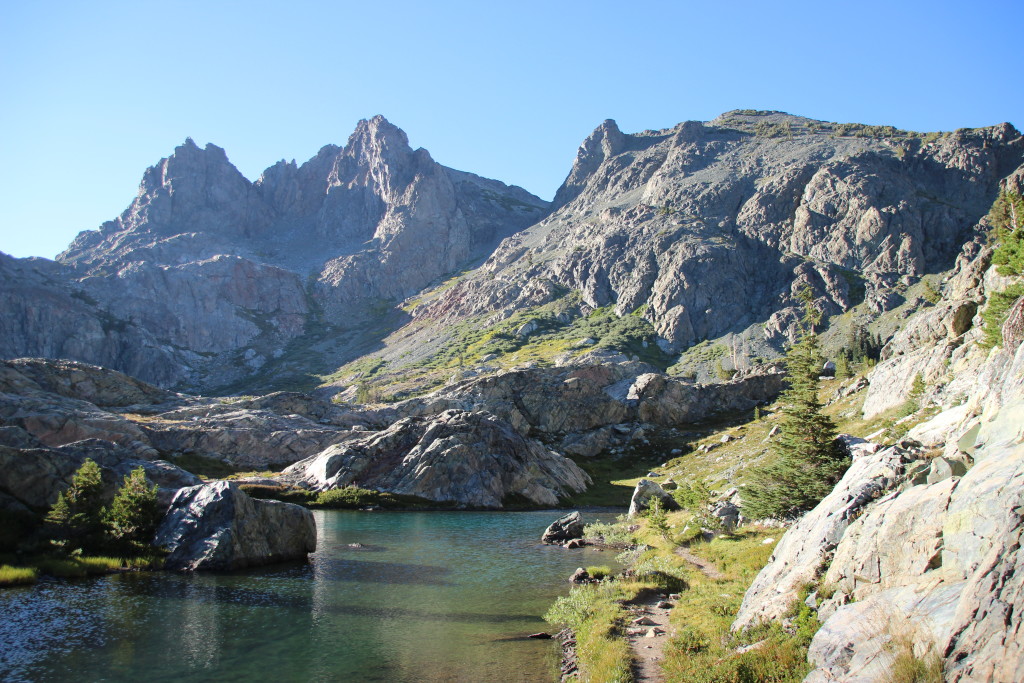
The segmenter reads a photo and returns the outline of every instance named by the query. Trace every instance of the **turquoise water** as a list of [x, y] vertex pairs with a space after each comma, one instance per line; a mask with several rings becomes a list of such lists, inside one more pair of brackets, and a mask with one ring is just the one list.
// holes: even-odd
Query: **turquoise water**
[[[592, 549], [568, 550], [540, 545], [538, 537], [558, 512], [478, 513], [409, 513], [317, 511], [318, 549], [309, 562], [229, 574], [131, 573], [70, 582], [46, 581], [31, 587], [0, 590], [0, 679], [7, 681], [263, 681], [467, 681], [552, 681], [556, 657], [554, 642], [524, 638], [529, 633], [551, 629], [540, 617], [556, 596], [568, 592], [567, 578], [578, 565], [614, 564], [613, 554]], [[614, 516], [584, 515], [589, 522]]]

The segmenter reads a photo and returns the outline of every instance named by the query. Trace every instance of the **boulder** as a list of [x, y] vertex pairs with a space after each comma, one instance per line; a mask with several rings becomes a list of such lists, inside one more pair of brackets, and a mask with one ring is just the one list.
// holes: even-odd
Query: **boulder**
[[570, 540], [582, 538], [583, 535], [584, 525], [581, 515], [578, 511], [574, 511], [556, 520], [544, 531], [541, 539], [543, 543], [550, 544], [560, 544]]
[[583, 491], [590, 483], [590, 477], [570, 460], [547, 449], [535, 440], [525, 438], [508, 423], [488, 413], [449, 410], [431, 417], [410, 417], [399, 420], [383, 431], [335, 445], [286, 469], [281, 477], [282, 481], [320, 491], [354, 485], [381, 491], [414, 496], [461, 507], [502, 508], [506, 500], [519, 498], [540, 506], [555, 506], [561, 497]]
[[661, 501], [662, 510], [676, 510], [681, 509], [676, 500], [657, 483], [647, 479], [641, 479], [637, 484], [631, 499], [628, 516], [632, 517], [640, 512], [649, 508], [651, 499], [656, 498]]
[[740, 511], [738, 507], [728, 500], [716, 503], [712, 510], [712, 516], [718, 519], [722, 531], [731, 532], [738, 526], [740, 518]]
[[232, 570], [290, 560], [303, 560], [316, 549], [316, 529], [312, 512], [300, 506], [277, 501], [252, 499], [233, 483], [221, 481], [183, 489], [178, 492], [157, 531], [154, 544], [169, 552], [164, 564], [167, 569], [188, 571], [205, 570]]
[[591, 582], [591, 578], [588, 572], [583, 568], [577, 568], [570, 578], [569, 581], [574, 584], [583, 584]]

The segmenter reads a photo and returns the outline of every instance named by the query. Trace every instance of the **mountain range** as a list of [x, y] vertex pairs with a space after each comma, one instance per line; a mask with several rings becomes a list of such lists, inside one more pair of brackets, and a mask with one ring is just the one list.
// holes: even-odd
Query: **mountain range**
[[705, 380], [779, 356], [798, 316], [793, 293], [809, 285], [822, 311], [847, 328], [873, 325], [917, 297], [916, 283], [951, 268], [963, 244], [973, 240], [1000, 184], [1024, 159], [1020, 133], [1009, 124], [925, 135], [884, 127], [829, 123], [776, 112], [737, 110], [707, 122], [689, 121], [665, 130], [626, 134], [606, 120], [582, 144], [572, 168], [550, 204], [519, 188], [441, 166], [382, 116], [360, 122], [344, 147], [328, 145], [304, 164], [280, 161], [250, 183], [212, 143], [202, 149], [189, 140], [144, 173], [137, 196], [120, 216], [78, 236], [56, 260], [0, 258], [1, 357], [64, 357], [114, 368], [167, 388], [224, 393], [327, 385], [332, 393], [376, 383], [400, 398], [440, 384], [455, 374], [525, 364], [564, 364], [583, 358], [636, 358], [681, 375]]

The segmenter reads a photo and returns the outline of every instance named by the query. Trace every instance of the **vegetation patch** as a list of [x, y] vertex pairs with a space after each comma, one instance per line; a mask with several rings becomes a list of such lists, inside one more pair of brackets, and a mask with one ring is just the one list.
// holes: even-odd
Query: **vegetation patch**
[[369, 507], [388, 509], [426, 509], [443, 507], [444, 504], [415, 496], [376, 491], [352, 486], [318, 492], [294, 487], [249, 484], [242, 484], [239, 488], [254, 498], [278, 500], [302, 505], [311, 508], [334, 509], [361, 509]]
[[4, 564], [0, 566], [0, 587], [29, 584], [33, 583], [37, 580], [38, 572], [35, 568], [15, 566]]

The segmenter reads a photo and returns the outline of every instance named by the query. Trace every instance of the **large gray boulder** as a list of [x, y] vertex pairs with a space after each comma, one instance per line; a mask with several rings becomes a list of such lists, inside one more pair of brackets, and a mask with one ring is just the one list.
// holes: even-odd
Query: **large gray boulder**
[[671, 494], [667, 492], [656, 482], [646, 479], [641, 479], [637, 484], [632, 495], [628, 512], [628, 516], [632, 517], [649, 508], [652, 504], [652, 500], [656, 499], [660, 501], [662, 510], [679, 510], [680, 506]]
[[183, 489], [178, 492], [157, 531], [154, 544], [168, 551], [164, 567], [174, 570], [232, 570], [290, 560], [303, 560], [316, 549], [317, 538], [314, 518], [309, 510], [294, 504], [250, 498], [234, 483], [221, 481]]
[[581, 538], [583, 537], [584, 525], [581, 515], [578, 511], [574, 511], [554, 521], [542, 534], [542, 542], [548, 544], [560, 544], [570, 540]]
[[335, 445], [286, 469], [281, 478], [286, 482], [316, 490], [325, 490], [353, 485], [387, 492], [410, 495], [463, 507], [501, 508], [508, 499], [523, 499], [539, 506], [555, 506], [561, 497], [585, 490], [590, 483], [590, 477], [570, 460], [521, 435], [506, 422], [487, 413], [449, 410], [429, 418], [412, 417], [399, 420], [383, 431]]

